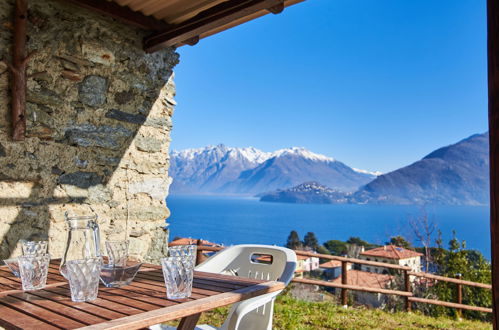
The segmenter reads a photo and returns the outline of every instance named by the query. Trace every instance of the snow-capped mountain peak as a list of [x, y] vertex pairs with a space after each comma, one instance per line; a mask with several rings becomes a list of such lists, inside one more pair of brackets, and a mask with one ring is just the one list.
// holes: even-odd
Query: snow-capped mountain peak
[[259, 164], [272, 157], [272, 153], [264, 152], [260, 150], [253, 147], [239, 148], [232, 147], [228, 147], [223, 144], [220, 144], [215, 146], [211, 145], [205, 147], [199, 148], [193, 148], [181, 150], [179, 151], [175, 150], [171, 152], [171, 157], [181, 158], [185, 160], [193, 160], [199, 156], [212, 154], [225, 155], [230, 158], [234, 159], [238, 159], [243, 158], [251, 163]]
[[229, 155], [239, 155], [245, 158], [249, 161], [253, 163], [257, 163], [258, 164], [263, 162], [270, 158], [272, 155], [271, 153], [265, 152], [262, 151], [253, 147], [247, 147], [245, 148], [228, 148], [229, 150]]
[[335, 161], [335, 159], [319, 154], [314, 153], [302, 147], [290, 147], [292, 148], [281, 149], [274, 152], [271, 154], [275, 157], [277, 157], [289, 155], [299, 156], [304, 158], [313, 160], [318, 161], [322, 161], [331, 162]]
[[378, 176], [382, 175], [384, 173], [380, 171], [369, 171], [355, 168], [351, 168], [355, 171], [359, 173], [367, 174], [372, 175], [377, 177]]

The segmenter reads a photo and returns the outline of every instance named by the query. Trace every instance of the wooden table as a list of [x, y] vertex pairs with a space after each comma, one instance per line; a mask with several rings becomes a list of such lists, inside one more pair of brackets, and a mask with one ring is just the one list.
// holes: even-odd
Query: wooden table
[[59, 274], [58, 261], [52, 261], [50, 265], [47, 286], [42, 290], [23, 292], [20, 279], [13, 276], [6, 266], [0, 267], [0, 326], [9, 329], [73, 329], [77, 328], [92, 329], [137, 329], [172, 320], [182, 318], [179, 329], [193, 329], [202, 312], [234, 303], [267, 293], [283, 289], [283, 282], [263, 281], [195, 271], [193, 289], [191, 298], [182, 300], [166, 300], [166, 292], [160, 265], [144, 264], [131, 284], [121, 288], [106, 288], [101, 285], [97, 299], [91, 302], [79, 303], [71, 302], [68, 282]]

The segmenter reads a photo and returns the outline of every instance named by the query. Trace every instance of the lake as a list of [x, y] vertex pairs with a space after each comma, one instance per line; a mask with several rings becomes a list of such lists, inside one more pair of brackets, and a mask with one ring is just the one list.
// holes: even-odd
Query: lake
[[[168, 220], [170, 224], [170, 240], [177, 236], [199, 238], [226, 245], [249, 243], [284, 245], [291, 230], [296, 230], [301, 238], [310, 231], [315, 233], [320, 243], [331, 239], [346, 240], [352, 236], [357, 236], [372, 243], [383, 244], [392, 236], [401, 235], [416, 245], [419, 245], [409, 224], [409, 219], [421, 216], [422, 212], [421, 207], [401, 205], [329, 205], [272, 203], [260, 202], [255, 198], [208, 196], [185, 196], [176, 195], [167, 197], [167, 203], [172, 215]], [[465, 240], [467, 249], [476, 249], [482, 252], [486, 258], [490, 258], [489, 207], [479, 206], [426, 206], [425, 210], [429, 217], [442, 232], [445, 244], [452, 238], [452, 230], [456, 231], [458, 240]], [[435, 231], [433, 239], [437, 238]]]

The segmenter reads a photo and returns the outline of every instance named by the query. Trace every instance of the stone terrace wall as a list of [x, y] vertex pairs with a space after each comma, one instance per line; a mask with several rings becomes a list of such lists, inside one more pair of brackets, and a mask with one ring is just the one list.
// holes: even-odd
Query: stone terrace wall
[[[22, 142], [11, 142], [9, 74], [5, 63], [0, 62], [0, 258], [19, 254], [19, 239], [49, 238], [50, 253], [60, 257], [65, 243], [64, 211], [69, 210], [80, 214], [98, 214], [102, 239], [122, 239], [130, 235], [132, 252], [147, 256], [150, 261], [162, 255], [165, 243], [164, 222], [169, 215], [165, 200], [171, 180], [168, 176], [168, 153], [175, 89], [172, 70], [178, 61], [178, 56], [171, 48], [148, 56], [142, 51], [141, 42], [145, 32], [130, 28], [118, 22], [60, 1], [29, 0], [28, 51], [38, 50], [28, 67], [27, 139]], [[0, 60], [10, 61], [12, 32], [13, 0], [1, 0], [0, 5]]]

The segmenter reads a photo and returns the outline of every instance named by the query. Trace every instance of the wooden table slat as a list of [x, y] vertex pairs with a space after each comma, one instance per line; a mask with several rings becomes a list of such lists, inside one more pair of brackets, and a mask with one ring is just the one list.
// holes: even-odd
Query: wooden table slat
[[[237, 285], [232, 282], [222, 283], [219, 281], [206, 281], [202, 279], [197, 275], [195, 275], [193, 285], [193, 287], [197, 288], [206, 289], [210, 289], [216, 292], [225, 292], [240, 289], [249, 286], [244, 284]], [[164, 282], [159, 282], [159, 279], [155, 277], [150, 274], [141, 274], [136, 277], [139, 280], [146, 280], [155, 281], [162, 284], [164, 288]], [[163, 281], [163, 278], [160, 279]]]
[[20, 300], [11, 296], [5, 296], [1, 298], [1, 303], [7, 306], [12, 309], [16, 309], [18, 311], [31, 316], [48, 323], [58, 327], [67, 328], [76, 328], [81, 327], [87, 325], [76, 321], [61, 315], [22, 300]]
[[29, 292], [32, 294], [42, 298], [57, 302], [64, 305], [69, 306], [76, 309], [81, 310], [89, 314], [97, 316], [109, 320], [122, 317], [128, 315], [121, 313], [117, 312], [103, 308], [90, 304], [84, 304], [72, 301], [66, 296], [43, 290]]
[[[230, 282], [212, 281], [202, 279], [198, 277], [194, 277], [193, 287], [206, 288], [210, 288], [214, 291], [221, 292], [225, 292], [229, 291], [243, 288], [248, 285], [242, 284], [234, 284], [234, 282]], [[154, 281], [158, 281], [160, 280], [150, 274], [141, 274], [136, 277], [139, 279], [149, 279]], [[161, 277], [161, 281], [163, 280]], [[164, 282], [163, 285], [164, 287]]]
[[176, 303], [166, 299], [166, 294], [158, 294], [158, 290], [153, 290], [128, 286], [121, 288], [103, 288], [99, 289], [114, 295], [122, 296], [155, 305], [159, 307], [164, 307], [173, 305]]
[[119, 303], [144, 311], [148, 311], [153, 310], [158, 308], [158, 306], [137, 300], [136, 300], [132, 297], [127, 297], [113, 294], [108, 291], [104, 290], [100, 290], [99, 294], [99, 298], [110, 301]]
[[[102, 299], [99, 295], [98, 298], [90, 302], [84, 303], [77, 303], [80, 304], [88, 304], [93, 305], [101, 309], [105, 309], [120, 313], [127, 315], [132, 315], [141, 313], [144, 310], [139, 309], [126, 305], [104, 299]], [[70, 293], [69, 288], [61, 287], [53, 288], [45, 291], [50, 291], [66, 296], [70, 301]]]
[[[0, 278], [3, 284], [8, 285], [12, 290], [16, 290], [22, 292], [22, 283], [21, 279], [16, 277], [6, 268], [0, 266]], [[58, 286], [62, 285], [61, 282], [61, 278], [65, 280], [62, 276], [49, 273], [47, 279], [47, 286]], [[4, 290], [0, 290], [0, 296], [4, 294]]]
[[0, 275], [5, 282], [3, 283], [9, 283], [16, 284], [21, 283], [19, 278], [15, 277], [9, 270], [1, 269], [0, 267]]
[[[160, 287], [161, 292], [156, 293], [156, 296], [161, 296], [166, 297], [166, 289], [163, 284], [155, 281], [142, 279], [136, 279], [129, 285], [133, 287], [150, 288], [152, 289]], [[220, 291], [216, 291], [205, 289], [200, 288], [194, 285], [192, 291], [192, 297], [198, 299], [220, 293]]]
[[[15, 289], [15, 286], [11, 285], [10, 285], [7, 283], [0, 283], [0, 293], [1, 292], [9, 290], [11, 290]], [[0, 278], [0, 282], [1, 282], [2, 278]]]
[[8, 307], [0, 303], [0, 326], [9, 329], [38, 329], [42, 330], [61, 329], [52, 325], [18, 311], [14, 309]]
[[[141, 281], [134, 281], [130, 284], [131, 285], [124, 288], [133, 287], [135, 287], [154, 290], [154, 293], [153, 293], [155, 297], [165, 297], [166, 299], [166, 290], [163, 286], [161, 291], [158, 291], [158, 286], [156, 285], [150, 284], [140, 280]], [[206, 290], [195, 288], [193, 288], [192, 293], [193, 297], [198, 299], [215, 294], [219, 293], [215, 291]]]
[[264, 279], [262, 280], [257, 279], [242, 277], [236, 277], [231, 275], [227, 275], [207, 272], [195, 271], [195, 275], [200, 276], [203, 278], [207, 279], [211, 279], [215, 281], [219, 281], [219, 280], [238, 283], [257, 284], [261, 283], [264, 281], [268, 281]]
[[[261, 280], [257, 279], [242, 277], [235, 277], [231, 275], [227, 275], [207, 272], [195, 271], [193, 276], [205, 279], [209, 279], [215, 282], [230, 283], [235, 283], [241, 285], [241, 283], [252, 284], [257, 284], [267, 280], [265, 279]], [[161, 269], [154, 269], [153, 271], [141, 272], [142, 274], [160, 277], [162, 278], [163, 276]]]
[[88, 325], [102, 322], [110, 320], [91, 314], [87, 313], [69, 306], [32, 294], [30, 292], [26, 292], [22, 293], [17, 293], [10, 296], [25, 301], [50, 311], [64, 316], [72, 319], [83, 324]]
[[249, 286], [239, 283], [230, 282], [214, 281], [207, 279], [196, 278], [194, 281], [195, 281], [195, 283], [208, 285], [226, 289], [233, 290], [239, 289]]
[[[194, 281], [200, 283], [208, 283], [211, 285], [221, 287], [221, 288], [236, 289], [242, 288], [248, 286], [248, 282], [243, 281], [237, 282], [232, 279], [229, 280], [225, 279], [204, 278], [204, 275], [199, 275], [195, 273], [194, 277]], [[138, 278], [146, 278], [158, 281], [163, 281], [163, 275], [161, 274], [150, 272], [138, 274]], [[260, 283], [262, 281], [251, 281], [250, 283], [251, 285]]]

